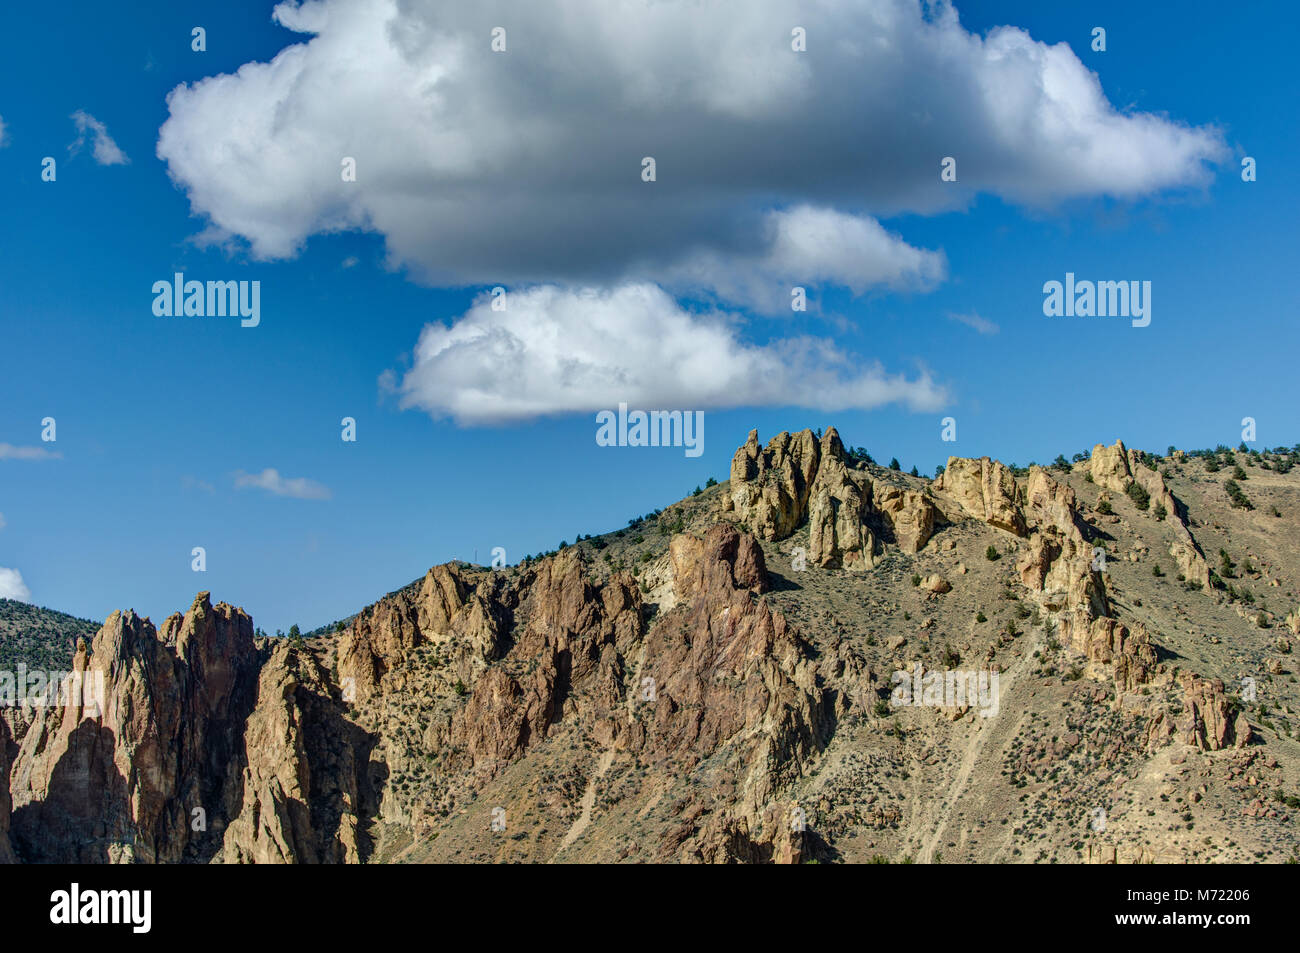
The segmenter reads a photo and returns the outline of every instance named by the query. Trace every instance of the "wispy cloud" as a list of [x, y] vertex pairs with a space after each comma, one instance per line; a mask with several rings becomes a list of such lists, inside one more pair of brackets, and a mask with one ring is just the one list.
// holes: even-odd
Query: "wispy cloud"
[[61, 453], [37, 446], [18, 446], [0, 442], [0, 460], [10, 459], [17, 460], [40, 460], [61, 458]]
[[108, 133], [105, 125], [94, 117], [81, 109], [71, 115], [78, 132], [78, 138], [69, 148], [70, 154], [75, 155], [84, 148], [88, 135], [93, 135], [92, 155], [98, 164], [107, 166], [128, 164], [130, 160]]
[[275, 495], [303, 499], [329, 499], [331, 494], [328, 488], [317, 482], [307, 478], [284, 478], [275, 468], [267, 468], [255, 475], [242, 471], [236, 471], [234, 484], [236, 489], [255, 488], [262, 489]]
[[19, 571], [15, 569], [0, 567], [0, 598], [4, 598], [27, 602], [31, 600], [31, 591], [25, 584]]
[[197, 478], [192, 475], [187, 474], [181, 477], [182, 487], [186, 489], [197, 489], [210, 494], [215, 492], [215, 487], [207, 481]]
[[947, 312], [947, 318], [972, 328], [982, 335], [990, 335], [999, 333], [1000, 329], [998, 325], [974, 312], [966, 313]]
[[0, 148], [4, 148], [8, 143], [6, 127], [3, 117], [0, 115]]

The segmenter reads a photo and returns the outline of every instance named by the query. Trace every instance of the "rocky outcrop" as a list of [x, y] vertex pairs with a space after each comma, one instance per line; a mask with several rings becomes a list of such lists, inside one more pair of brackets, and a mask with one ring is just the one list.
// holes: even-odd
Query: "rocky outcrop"
[[1178, 726], [1182, 742], [1206, 751], [1215, 751], [1233, 747], [1245, 747], [1252, 739], [1252, 729], [1244, 713], [1234, 714], [1222, 680], [1205, 678], [1189, 673], [1183, 677], [1183, 715]]
[[828, 428], [822, 438], [818, 455], [819, 461], [809, 501], [808, 516], [810, 538], [809, 557], [816, 565], [852, 569], [871, 568], [876, 539], [864, 522], [871, 511], [873, 484], [865, 471], [849, 467], [842, 443], [834, 428]]
[[[668, 758], [685, 769], [720, 753], [743, 768], [743, 779], [731, 810], [733, 818], [745, 818], [748, 832], [763, 828], [762, 817], [784, 786], [798, 777], [810, 757], [821, 748], [827, 728], [824, 701], [806, 645], [781, 614], [773, 612], [759, 596], [768, 584], [756, 543], [730, 526], [716, 526], [699, 539], [674, 540], [673, 550], [678, 579], [686, 579], [682, 602], [647, 634], [642, 673], [654, 680], [656, 696], [644, 739], [635, 746], [651, 759]], [[700, 845], [692, 840], [683, 850], [688, 853]]]
[[1069, 486], [1056, 480], [1043, 468], [1032, 466], [1026, 490], [1026, 508], [1033, 524], [1028, 546], [1016, 566], [1023, 584], [1033, 592], [1040, 593], [1043, 606], [1050, 611], [1067, 611], [1078, 614], [1085, 623], [1109, 613], [1102, 573], [1083, 531], [1074, 492]]
[[416, 591], [404, 590], [378, 602], [356, 618], [344, 633], [339, 649], [338, 675], [349, 701], [360, 703], [400, 687], [401, 674], [396, 670], [419, 646], [427, 646], [447, 661], [446, 679], [470, 682], [501, 654], [501, 631], [506, 624], [499, 607], [484, 597], [457, 566], [445, 564], [431, 568]]
[[807, 521], [809, 528], [809, 560], [823, 568], [866, 569], [875, 565], [879, 540], [872, 528], [875, 524], [888, 532], [903, 552], [917, 553], [932, 536], [938, 511], [926, 493], [872, 480], [864, 466], [850, 459], [835, 428], [828, 428], [819, 441], [809, 429], [796, 434], [780, 433], [764, 448], [758, 443], [757, 431], [751, 431], [747, 443], [738, 450], [732, 462], [729, 495], [724, 498], [724, 512], [734, 513], [740, 523], [763, 540], [781, 540]]
[[1017, 486], [1011, 470], [999, 462], [986, 457], [975, 459], [950, 457], [944, 471], [935, 481], [934, 489], [948, 494], [966, 515], [1021, 537], [1027, 536], [1027, 529], [1023, 515], [1017, 503]]
[[734, 455], [731, 467], [729, 504], [739, 518], [756, 536], [769, 541], [785, 538], [806, 518], [813, 482], [820, 460], [820, 446], [810, 429], [796, 434], [781, 432], [764, 447], [759, 444], [756, 430], [751, 430], [747, 441]]
[[1096, 486], [1122, 494], [1126, 492], [1133, 481], [1128, 452], [1122, 442], [1117, 440], [1113, 446], [1108, 447], [1100, 443], [1094, 446], [1089, 459], [1089, 472]]
[[1147, 512], [1153, 515], [1162, 514], [1176, 537], [1169, 545], [1169, 551], [1185, 580], [1209, 587], [1209, 566], [1186, 521], [1184, 508], [1169, 488], [1162, 474], [1146, 466], [1141, 453], [1126, 448], [1122, 441], [1108, 447], [1100, 443], [1094, 447], [1089, 462], [1089, 471], [1095, 484], [1104, 489], [1125, 494], [1135, 482], [1148, 496]]
[[199, 593], [187, 614], [170, 616], [159, 631], [133, 612], [113, 613], [85, 651], [84, 643], [73, 660], [73, 671], [92, 686], [102, 674], [103, 698], [77, 691], [66, 705], [51, 707], [26, 732], [11, 772], [13, 842], [20, 856], [27, 861], [92, 862], [169, 862], [210, 859], [219, 847], [222, 829], [238, 810], [243, 725], [253, 705], [258, 663], [251, 620], [243, 611], [222, 603], [212, 607], [207, 593]]
[[625, 745], [628, 725], [624, 684], [625, 657], [641, 639], [644, 628], [640, 591], [629, 574], [615, 574], [601, 584], [590, 579], [577, 553], [563, 553], [524, 574], [513, 591], [499, 594], [509, 603], [517, 603], [517, 616], [525, 620], [516, 629], [505, 661], [527, 661], [527, 674], [510, 674], [502, 668], [491, 668], [472, 687], [469, 700], [452, 718], [446, 740], [454, 749], [449, 765], [470, 769], [477, 778], [491, 777], [546, 738], [551, 728], [565, 718], [584, 725], [602, 745]]
[[920, 491], [902, 489], [894, 486], [878, 485], [876, 495], [876, 508], [892, 530], [895, 542], [903, 552], [915, 553], [921, 550], [933, 535], [939, 512], [930, 497]]
[[1093, 674], [1110, 674], [1118, 692], [1135, 692], [1151, 680], [1157, 665], [1156, 651], [1144, 626], [1136, 624], [1131, 628], [1115, 619], [1106, 617], [1087, 620], [1081, 615], [1066, 613], [1061, 618], [1061, 642], [1072, 651], [1085, 657]]
[[233, 821], [225, 828], [222, 850], [216, 859], [228, 863], [355, 863], [364, 860], [370, 848], [361, 829], [364, 818], [372, 814], [375, 797], [368, 776], [368, 754], [375, 740], [343, 717], [344, 708], [329, 675], [310, 651], [293, 645], [277, 644], [260, 673], [257, 703], [247, 722], [243, 740], [242, 801]]

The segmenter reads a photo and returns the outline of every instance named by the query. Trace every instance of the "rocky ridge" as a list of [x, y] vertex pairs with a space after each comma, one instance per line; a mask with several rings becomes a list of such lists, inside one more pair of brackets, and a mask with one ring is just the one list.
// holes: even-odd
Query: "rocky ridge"
[[[1202, 616], [1219, 628], [1258, 622], [1216, 588], [1190, 512], [1164, 474], [1179, 478], [1207, 515], [1196, 528], [1220, 541], [1232, 511], [1214, 507], [1188, 463], [1159, 470], [1118, 442], [1068, 469], [1017, 471], [989, 458], [951, 458], [937, 480], [910, 477], [849, 457], [835, 429], [779, 435], [762, 447], [754, 431], [733, 458], [730, 482], [655, 516], [660, 543], [635, 527], [502, 571], [448, 563], [361, 611], [340, 631], [299, 644], [256, 638], [246, 613], [202, 594], [158, 628], [131, 612], [115, 613], [73, 659], [74, 672], [104, 672], [104, 696], [61, 707], [4, 709], [0, 724], [0, 861], [280, 863], [549, 860], [740, 862], [937, 858], [944, 850], [977, 859], [1153, 860], [1232, 856], [1247, 843], [1296, 844], [1285, 793], [1298, 782], [1296, 742], [1275, 723], [1295, 711], [1281, 636], [1239, 636], [1277, 713], [1242, 703], [1231, 682], [1232, 660], [1181, 631]], [[891, 699], [891, 671], [930, 675], [961, 667], [1002, 674], [1000, 713], [986, 719], [971, 703], [900, 709]], [[1153, 826], [1172, 800], [1195, 808], [1213, 846], [1193, 845]], [[1171, 554], [1183, 588], [1132, 575], [1156, 547]], [[1079, 837], [1076, 818], [1093, 802], [1110, 806], [1111, 830]], [[1115, 495], [1112, 508], [1080, 502], [1081, 491]], [[1286, 477], [1256, 473], [1261, 485], [1291, 494]], [[1274, 576], [1275, 588], [1293, 593], [1298, 581]], [[1245, 561], [1283, 575], [1276, 559]]]

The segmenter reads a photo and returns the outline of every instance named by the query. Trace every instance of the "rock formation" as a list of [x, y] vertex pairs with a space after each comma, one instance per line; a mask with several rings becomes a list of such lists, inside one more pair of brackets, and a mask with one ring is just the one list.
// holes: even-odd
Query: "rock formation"
[[873, 480], [865, 467], [850, 460], [835, 428], [827, 428], [819, 443], [811, 430], [779, 434], [764, 448], [758, 442], [757, 431], [751, 431], [747, 442], [737, 452], [732, 462], [730, 492], [724, 501], [724, 511], [734, 513], [740, 522], [764, 541], [785, 539], [807, 520], [809, 527], [809, 560], [824, 568], [867, 569], [873, 567], [879, 542], [871, 527], [875, 523], [887, 528], [902, 552], [917, 553], [933, 535], [938, 510], [924, 493]]
[[1231, 747], [1244, 747], [1251, 742], [1252, 729], [1244, 713], [1234, 715], [1222, 680], [1203, 678], [1187, 673], [1182, 680], [1183, 693], [1183, 718], [1178, 727], [1185, 743], [1207, 751], [1216, 751]]
[[97, 673], [103, 673], [104, 699], [88, 699], [79, 692], [69, 705], [49, 708], [25, 734], [11, 771], [12, 835], [16, 851], [28, 861], [97, 862], [169, 862], [210, 859], [220, 845], [220, 831], [237, 810], [242, 727], [253, 705], [258, 663], [250, 617], [225, 603], [212, 606], [207, 593], [200, 593], [188, 613], [167, 618], [160, 632], [133, 612], [113, 613], [91, 643], [74, 657], [73, 672], [85, 674], [89, 685]]
[[965, 514], [1020, 537], [1026, 536], [1026, 524], [1017, 502], [1017, 488], [1014, 476], [1009, 468], [987, 457], [976, 459], [950, 457], [943, 473], [935, 480], [934, 489], [950, 495]]

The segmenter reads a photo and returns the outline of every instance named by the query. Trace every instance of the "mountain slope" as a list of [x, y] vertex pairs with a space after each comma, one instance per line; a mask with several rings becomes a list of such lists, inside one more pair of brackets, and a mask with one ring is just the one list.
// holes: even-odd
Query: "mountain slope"
[[[114, 659], [104, 716], [6, 718], [18, 750], [11, 772], [12, 840], [20, 859], [270, 862], [773, 862], [1033, 862], [1290, 860], [1300, 845], [1294, 816], [1300, 804], [1300, 700], [1292, 656], [1299, 602], [1300, 479], [1292, 452], [1151, 456], [1114, 444], [1072, 464], [1015, 471], [987, 458], [953, 458], [935, 481], [880, 468], [846, 451], [833, 429], [750, 440], [737, 451], [729, 480], [614, 532], [502, 570], [447, 564], [362, 610], [341, 628], [298, 645], [257, 638], [241, 610], [200, 597], [156, 631], [148, 620], [114, 614], [75, 664], [93, 670]], [[130, 765], [81, 778], [63, 769], [106, 746]], [[90, 803], [144, 804], [92, 830], [77, 826]], [[208, 829], [189, 834], [183, 819], [202, 806]], [[145, 793], [117, 786], [142, 776], [157, 779]]]
[[0, 599], [0, 670], [15, 670], [20, 661], [30, 670], [67, 670], [78, 639], [91, 637], [99, 627], [97, 623], [52, 610], [9, 599]]

